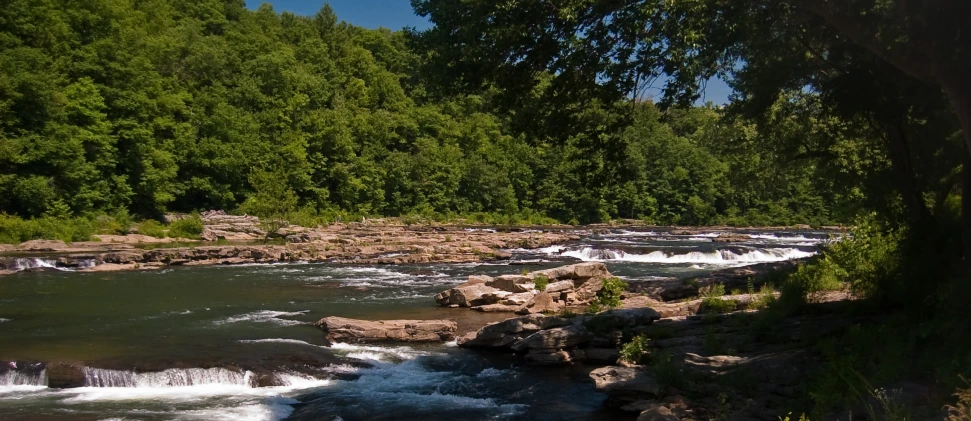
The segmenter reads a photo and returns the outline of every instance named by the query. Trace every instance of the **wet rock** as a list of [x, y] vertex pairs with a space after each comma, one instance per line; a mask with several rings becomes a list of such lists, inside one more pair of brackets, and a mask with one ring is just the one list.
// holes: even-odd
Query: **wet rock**
[[326, 332], [328, 340], [334, 342], [373, 342], [390, 341], [413, 342], [440, 342], [454, 339], [457, 328], [456, 322], [448, 320], [391, 320], [371, 321], [351, 319], [339, 317], [326, 317], [314, 324]]
[[64, 362], [51, 362], [46, 365], [46, 372], [48, 380], [48, 387], [55, 388], [72, 388], [85, 386], [85, 376], [83, 367], [80, 363]]
[[737, 233], [722, 233], [712, 239], [713, 242], [742, 242], [749, 241], [753, 238], [750, 235]]

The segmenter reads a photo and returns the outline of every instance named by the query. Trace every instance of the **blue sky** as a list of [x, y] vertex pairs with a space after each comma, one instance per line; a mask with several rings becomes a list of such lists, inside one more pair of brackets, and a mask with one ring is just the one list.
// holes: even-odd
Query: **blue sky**
[[[296, 14], [311, 15], [317, 12], [328, 1], [339, 19], [343, 20], [355, 25], [370, 28], [384, 27], [396, 30], [405, 27], [414, 27], [423, 30], [431, 25], [427, 20], [414, 14], [409, 0], [270, 0], [266, 1], [258, 0], [246, 0], [247, 6], [252, 9], [256, 9], [264, 2], [272, 4], [276, 12], [289, 11]], [[732, 91], [723, 81], [715, 79], [709, 82], [707, 86], [704, 99], [717, 104], [724, 104], [728, 102], [728, 96]], [[663, 85], [663, 79], [655, 83], [657, 88], [650, 91], [658, 96]]]

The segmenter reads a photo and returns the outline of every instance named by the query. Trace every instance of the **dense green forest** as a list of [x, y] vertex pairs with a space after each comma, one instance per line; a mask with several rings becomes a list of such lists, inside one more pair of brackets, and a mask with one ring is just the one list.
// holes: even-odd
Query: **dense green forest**
[[[156, 218], [163, 213], [222, 209], [259, 215], [332, 220], [339, 215], [395, 216], [416, 214], [442, 218], [486, 214], [494, 220], [589, 223], [627, 217], [662, 224], [820, 224], [849, 222], [863, 210], [899, 206], [902, 197], [882, 182], [892, 169], [882, 134], [864, 117], [840, 118], [837, 105], [818, 92], [791, 90], [774, 95], [757, 114], [707, 105], [662, 108], [643, 95], [582, 95], [586, 90], [565, 91], [560, 70], [551, 68], [474, 81], [456, 72], [446, 44], [435, 32], [370, 30], [343, 23], [327, 5], [312, 17], [275, 12], [269, 4], [249, 11], [243, 1], [14, 0], [0, 9], [0, 213], [21, 218], [115, 215]], [[944, 203], [954, 183], [947, 178], [956, 155], [945, 151], [920, 180], [927, 200]]]

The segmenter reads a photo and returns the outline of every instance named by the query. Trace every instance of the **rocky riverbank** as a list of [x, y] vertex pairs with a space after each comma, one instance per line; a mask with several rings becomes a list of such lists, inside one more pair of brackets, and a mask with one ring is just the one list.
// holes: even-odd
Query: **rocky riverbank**
[[[35, 240], [0, 249], [0, 275], [22, 271], [45, 270], [110, 271], [155, 269], [170, 265], [204, 265], [293, 262], [321, 262], [361, 264], [460, 263], [505, 259], [510, 255], [502, 249], [545, 247], [575, 239], [576, 235], [568, 231], [515, 230], [502, 232], [446, 226], [377, 225], [355, 223], [332, 225], [320, 228], [288, 227], [276, 245], [249, 241], [215, 245], [206, 242], [176, 247], [165, 247], [165, 243], [179, 240], [161, 239], [135, 234], [124, 236], [102, 236], [101, 241], [66, 243], [54, 240]], [[219, 232], [229, 232], [227, 224], [221, 223]]]

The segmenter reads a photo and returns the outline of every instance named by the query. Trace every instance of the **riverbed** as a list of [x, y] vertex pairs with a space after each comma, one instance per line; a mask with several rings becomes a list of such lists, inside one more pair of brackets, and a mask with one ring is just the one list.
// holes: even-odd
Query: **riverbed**
[[[495, 420], [625, 419], [600, 407], [604, 398], [587, 380], [588, 367], [561, 369], [524, 367], [513, 357], [478, 354], [449, 344], [428, 346], [329, 344], [312, 323], [326, 315], [368, 319], [457, 319], [460, 332], [511, 316], [437, 307], [432, 298], [436, 293], [463, 282], [471, 274], [500, 275], [584, 261], [605, 261], [613, 274], [633, 283], [699, 275], [725, 267], [809, 257], [830, 234], [816, 231], [741, 231], [750, 238], [742, 242], [714, 243], [715, 232], [674, 235], [663, 229], [579, 231], [580, 240], [541, 249], [512, 249], [510, 260], [485, 263], [390, 265], [301, 263], [184, 267], [169, 267], [154, 271], [82, 273], [66, 269], [19, 273], [0, 279], [0, 362], [0, 419], [126, 420], [317, 420], [336, 415], [347, 421], [391, 419], [412, 420], [450, 419]], [[48, 366], [57, 361], [81, 368], [82, 387], [49, 388]], [[45, 256], [18, 257], [36, 268]]]

